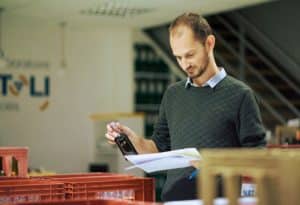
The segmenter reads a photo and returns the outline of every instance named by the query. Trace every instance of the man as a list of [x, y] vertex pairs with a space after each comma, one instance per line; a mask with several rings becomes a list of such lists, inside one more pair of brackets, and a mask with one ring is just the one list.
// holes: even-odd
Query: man
[[[224, 69], [217, 67], [214, 56], [215, 38], [209, 25], [205, 19], [197, 14], [187, 13], [176, 18], [169, 27], [171, 49], [180, 66], [187, 75], [187, 79], [176, 83], [170, 86], [165, 93], [160, 106], [159, 118], [154, 128], [154, 132], [152, 138], [148, 140], [137, 136], [131, 129], [118, 123], [111, 123], [107, 125], [107, 131], [106, 136], [110, 143], [114, 143], [114, 138], [121, 132], [127, 134], [139, 153], [150, 153], [166, 151], [190, 147], [196, 147], [197, 149], [206, 148], [235, 147], [256, 147], [265, 145], [265, 132], [263, 127], [259, 110], [255, 97], [251, 89], [243, 83], [227, 75]], [[167, 176], [167, 180], [162, 195], [163, 201], [192, 199], [197, 197], [195, 178], [190, 181], [189, 176], [194, 169], [192, 166], [188, 168], [169, 170]]]

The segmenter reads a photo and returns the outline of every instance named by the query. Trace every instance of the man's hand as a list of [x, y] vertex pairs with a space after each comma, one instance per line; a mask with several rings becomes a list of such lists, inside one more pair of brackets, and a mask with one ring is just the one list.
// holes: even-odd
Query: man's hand
[[193, 160], [189, 162], [191, 163], [190, 164], [197, 169], [201, 168], [200, 167], [200, 160]]
[[123, 125], [118, 122], [112, 122], [108, 124], [107, 125], [107, 132], [105, 135], [105, 136], [110, 144], [115, 144], [115, 143], [114, 139], [121, 133], [122, 133], [126, 134], [133, 145], [139, 154], [146, 153], [156, 153], [159, 151], [158, 150], [155, 144], [152, 140], [145, 139], [141, 137], [140, 137], [133, 131], [128, 127]]
[[108, 140], [108, 143], [112, 144], [116, 144], [115, 143], [114, 139], [121, 133], [123, 133], [127, 135], [130, 140], [133, 144], [135, 146], [139, 137], [136, 134], [136, 133], [129, 128], [123, 125], [118, 122], [112, 122], [108, 124], [107, 125], [107, 132], [105, 135]]

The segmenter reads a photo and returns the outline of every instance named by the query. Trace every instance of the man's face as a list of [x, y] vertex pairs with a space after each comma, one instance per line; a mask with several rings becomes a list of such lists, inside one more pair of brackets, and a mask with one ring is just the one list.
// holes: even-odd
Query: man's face
[[197, 78], [201, 76], [206, 70], [208, 66], [209, 60], [208, 53], [205, 48], [204, 44], [195, 38], [193, 33], [190, 28], [184, 26], [180, 26], [175, 33], [170, 35], [170, 43], [172, 51], [178, 62], [180, 66], [183, 70], [192, 80]]

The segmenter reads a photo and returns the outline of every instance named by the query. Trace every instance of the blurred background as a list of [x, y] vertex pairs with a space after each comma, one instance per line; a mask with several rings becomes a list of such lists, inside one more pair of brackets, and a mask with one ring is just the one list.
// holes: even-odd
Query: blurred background
[[[177, 16], [187, 11], [199, 13], [205, 16], [212, 27], [216, 36], [216, 44], [215, 55], [218, 65], [223, 66], [228, 73], [245, 82], [254, 89], [259, 103], [269, 143], [278, 143], [299, 144], [300, 140], [294, 129], [298, 130], [300, 114], [300, 77], [299, 73], [300, 53], [299, 1], [241, 0], [153, 0], [149, 1], [143, 0], [0, 0], [1, 15], [0, 40], [0, 146], [26, 146], [30, 149], [29, 164], [32, 169], [45, 169], [60, 173], [94, 171], [106, 171], [121, 172], [125, 169], [117, 168], [120, 163], [106, 143], [104, 136], [106, 123], [112, 120], [121, 121], [135, 129], [138, 133], [147, 137], [151, 136], [163, 93], [169, 84], [185, 78], [171, 53], [168, 38], [168, 24]], [[163, 185], [164, 175], [160, 173], [157, 184], [158, 188]], [[287, 134], [282, 137], [282, 129], [288, 129]]]

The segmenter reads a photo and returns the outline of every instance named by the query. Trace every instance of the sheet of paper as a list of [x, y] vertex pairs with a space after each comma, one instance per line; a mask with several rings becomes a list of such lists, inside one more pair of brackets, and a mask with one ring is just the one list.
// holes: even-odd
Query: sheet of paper
[[[163, 205], [202, 205], [204, 204], [202, 200], [201, 200], [195, 199], [197, 200], [190, 200], [176, 201], [172, 201], [163, 203]], [[238, 204], [243, 205], [253, 205], [257, 204], [257, 198], [251, 197], [243, 197], [238, 199]], [[229, 205], [229, 202], [227, 198], [215, 198], [213, 204], [216, 205]]]
[[203, 205], [203, 202], [200, 200], [184, 200], [182, 201], [174, 201], [166, 202], [162, 205]]
[[[198, 199], [194, 200], [189, 200], [179, 201], [175, 201], [165, 202], [164, 205], [202, 205], [204, 204], [202, 200], [197, 200]], [[214, 205], [229, 205], [229, 203], [228, 199], [224, 198], [215, 198], [213, 204]]]
[[125, 156], [127, 160], [131, 162], [134, 165], [129, 167], [128, 166], [127, 170], [135, 168], [139, 168], [144, 170], [145, 172], [149, 173], [157, 171], [169, 170], [170, 169], [182, 168], [191, 166], [190, 161], [195, 160], [201, 160], [201, 157], [199, 153], [196, 148], [186, 148], [184, 149], [174, 150], [172, 151], [164, 152], [149, 154], [129, 155]]

